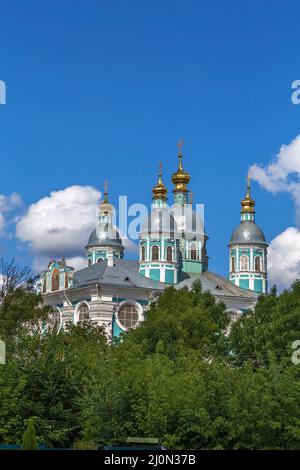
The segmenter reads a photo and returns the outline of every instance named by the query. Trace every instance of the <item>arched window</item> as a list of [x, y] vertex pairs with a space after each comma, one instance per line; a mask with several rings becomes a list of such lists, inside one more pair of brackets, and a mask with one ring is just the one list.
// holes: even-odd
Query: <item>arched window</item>
[[154, 245], [153, 247], [152, 245], [152, 260], [154, 261], [158, 261], [159, 259], [159, 249], [158, 245]]
[[255, 259], [255, 271], [261, 271], [261, 258], [260, 256], [256, 256]]
[[119, 322], [124, 329], [126, 330], [134, 327], [138, 324], [139, 318], [138, 309], [135, 305], [129, 304], [125, 304], [119, 309], [118, 314], [118, 318]]
[[68, 274], [66, 271], [65, 276], [65, 289], [68, 289]]
[[59, 271], [56, 269], [54, 269], [52, 275], [52, 291], [56, 291], [59, 290]]
[[45, 276], [43, 280], [43, 293], [46, 293], [47, 283], [47, 277]]
[[89, 308], [87, 304], [86, 303], [82, 303], [79, 307], [78, 312], [78, 323], [80, 324], [84, 323], [84, 322], [89, 320]]
[[190, 259], [193, 260], [197, 260], [197, 248], [195, 243], [192, 243], [190, 246]]
[[88, 262], [88, 266], [91, 266], [92, 262], [92, 261], [89, 257]]
[[51, 322], [53, 330], [57, 331], [57, 333], [60, 329], [61, 323], [61, 315], [59, 310], [57, 309], [55, 309], [51, 314]]
[[103, 261], [103, 258], [101, 257], [97, 259], [97, 263], [101, 263], [99, 262]]
[[172, 262], [173, 260], [173, 253], [172, 246], [168, 245], [170, 246], [167, 246], [167, 260], [168, 262]]
[[235, 258], [233, 255], [231, 258], [231, 272], [234, 272], [235, 270]]
[[146, 250], [145, 246], [142, 246], [141, 251], [141, 260], [144, 261], [145, 261], [146, 257]]
[[249, 261], [248, 256], [244, 255], [242, 255], [240, 259], [240, 270], [243, 271], [248, 271], [249, 269]]

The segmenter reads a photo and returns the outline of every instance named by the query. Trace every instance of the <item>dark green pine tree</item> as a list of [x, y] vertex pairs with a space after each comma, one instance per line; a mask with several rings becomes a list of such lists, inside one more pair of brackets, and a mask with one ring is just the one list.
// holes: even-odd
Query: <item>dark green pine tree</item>
[[37, 448], [37, 441], [35, 429], [34, 422], [33, 418], [29, 418], [26, 430], [25, 431], [22, 438], [22, 449], [25, 450], [36, 450]]

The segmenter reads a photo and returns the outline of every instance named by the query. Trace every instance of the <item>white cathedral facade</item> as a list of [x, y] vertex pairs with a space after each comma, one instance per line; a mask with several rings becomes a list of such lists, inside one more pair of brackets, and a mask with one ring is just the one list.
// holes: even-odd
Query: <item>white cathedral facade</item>
[[[190, 288], [195, 280], [200, 279], [203, 289], [211, 292], [218, 301], [223, 301], [233, 317], [241, 314], [255, 305], [259, 294], [267, 292], [267, 245], [263, 232], [255, 223], [254, 214], [254, 202], [250, 195], [250, 182], [248, 181], [247, 194], [242, 204], [240, 225], [233, 232], [229, 245], [229, 280], [208, 270], [208, 259], [206, 247], [207, 237], [203, 224], [189, 200], [189, 191], [187, 187], [191, 177], [184, 170], [182, 164], [182, 154], [180, 149], [178, 170], [172, 175], [174, 202], [171, 211], [167, 204], [167, 191], [160, 173], [157, 184], [153, 188], [151, 212], [141, 228], [139, 240], [139, 260], [126, 260], [124, 245], [112, 219], [113, 206], [109, 203], [107, 190], [99, 207], [98, 219], [86, 245], [86, 268], [76, 271], [63, 260], [50, 260], [48, 267], [40, 274], [37, 284], [37, 291], [42, 294], [46, 303], [53, 307], [53, 320], [58, 330], [68, 323], [77, 323], [89, 321], [104, 328], [109, 341], [114, 341], [121, 333], [137, 327], [145, 318], [151, 300], [168, 286], [173, 286], [178, 289], [185, 287]], [[182, 226], [183, 210], [185, 219], [190, 219], [190, 226]]]

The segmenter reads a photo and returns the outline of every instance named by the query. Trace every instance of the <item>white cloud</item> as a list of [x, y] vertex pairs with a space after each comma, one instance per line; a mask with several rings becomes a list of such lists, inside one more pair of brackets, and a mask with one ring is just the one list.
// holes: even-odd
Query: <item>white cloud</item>
[[22, 200], [19, 194], [15, 192], [11, 193], [13, 194], [7, 196], [0, 194], [0, 234], [1, 236], [5, 235], [5, 229], [10, 222], [9, 217], [9, 213], [22, 206]]
[[139, 249], [138, 244], [137, 244], [132, 240], [118, 228], [117, 229], [118, 231], [122, 240], [122, 243], [126, 251], [129, 252], [137, 254], [139, 253]]
[[85, 257], [81, 256], [76, 256], [78, 257], [68, 258], [67, 259], [67, 264], [68, 266], [72, 266], [76, 271], [84, 268], [87, 267], [87, 261]]
[[297, 219], [298, 223], [300, 223], [300, 133], [289, 145], [282, 145], [274, 160], [265, 167], [262, 167], [256, 164], [250, 167], [250, 172], [253, 179], [257, 181], [266, 189], [273, 193], [277, 193], [282, 191], [290, 193], [295, 202]]
[[4, 230], [5, 225], [5, 221], [4, 217], [2, 213], [0, 213], [0, 235], [2, 235]]
[[[74, 256], [76, 257], [66, 258], [66, 261], [67, 265], [73, 267], [76, 271], [84, 268], [87, 267], [87, 262], [85, 256]], [[33, 263], [33, 271], [38, 273], [42, 271], [47, 268], [48, 264], [49, 264], [50, 258], [49, 257], [36, 255], [34, 258]], [[54, 256], [50, 259], [58, 258], [57, 256]]]
[[[72, 186], [63, 190], [51, 192], [50, 196], [41, 199], [29, 207], [25, 215], [19, 218], [16, 223], [16, 235], [22, 241], [28, 243], [34, 256], [33, 265], [34, 271], [39, 272], [44, 269], [48, 264], [50, 259], [65, 257], [69, 266], [70, 265], [77, 269], [81, 269], [86, 266], [85, 253], [84, 248], [87, 244], [90, 233], [95, 228], [96, 224], [100, 192], [90, 186]], [[125, 249], [132, 252], [136, 252], [138, 248], [130, 239], [124, 237], [123, 242]]]
[[269, 284], [271, 287], [274, 283], [280, 288], [289, 287], [293, 281], [300, 278], [300, 229], [293, 227], [289, 227], [273, 239], [270, 245], [268, 257]]
[[67, 258], [76, 258], [84, 253], [84, 249], [91, 231], [95, 227], [96, 219], [97, 209], [100, 196], [100, 192], [90, 186], [78, 186], [74, 185], [63, 190], [51, 192], [50, 197], [44, 197], [29, 207], [27, 213], [18, 220], [16, 226], [16, 233], [18, 238], [22, 241], [28, 243], [32, 251], [37, 256], [34, 264], [35, 268], [39, 265], [43, 259], [56, 258], [63, 256]]
[[285, 230], [274, 238], [270, 243], [268, 259], [270, 286], [274, 283], [282, 288], [287, 287], [296, 279], [300, 278], [300, 227], [300, 187], [300, 133], [289, 145], [282, 145], [278, 153], [275, 157], [266, 167], [262, 167], [256, 164], [250, 167], [250, 173], [252, 178], [260, 183], [262, 187], [273, 193], [286, 192], [290, 194], [294, 202], [295, 206], [297, 227], [290, 227]]
[[0, 211], [3, 212], [8, 212], [22, 205], [22, 200], [19, 194], [15, 192], [13, 192], [10, 196], [0, 195]]

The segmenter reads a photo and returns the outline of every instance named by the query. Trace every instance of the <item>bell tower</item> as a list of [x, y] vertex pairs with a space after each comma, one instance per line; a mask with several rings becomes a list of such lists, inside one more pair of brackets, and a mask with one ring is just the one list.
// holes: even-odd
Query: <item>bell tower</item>
[[250, 192], [250, 177], [248, 174], [247, 181], [247, 189], [245, 198], [241, 202], [241, 222], [232, 234], [229, 244], [229, 278], [232, 283], [240, 287], [254, 291], [258, 293], [267, 293], [267, 250], [268, 246], [263, 232], [255, 222], [255, 202], [252, 198]]
[[178, 170], [172, 175], [174, 201], [173, 211], [180, 235], [180, 268], [184, 273], [193, 274], [199, 274], [206, 270], [208, 266], [208, 258], [206, 250], [206, 242], [208, 238], [205, 232], [203, 219], [197, 212], [193, 210], [193, 205], [189, 196], [190, 192], [187, 186], [190, 181], [190, 176], [188, 172], [184, 171], [182, 162], [183, 156], [182, 150], [183, 142], [181, 139], [178, 144]]
[[103, 201], [100, 203], [99, 207], [98, 220], [95, 229], [91, 232], [88, 243], [86, 247], [86, 257], [88, 266], [102, 261], [107, 259], [111, 262], [114, 257], [123, 259], [124, 247], [118, 231], [113, 224], [113, 214], [114, 208], [108, 199], [108, 187], [107, 182], [105, 182], [104, 197]]
[[178, 281], [178, 239], [177, 226], [173, 216], [167, 206], [167, 189], [162, 180], [162, 165], [160, 165], [157, 184], [152, 188], [152, 202], [151, 213], [143, 225], [140, 234], [140, 241], [139, 248], [140, 252], [139, 263], [139, 272], [147, 278], [169, 284], [176, 284]]

